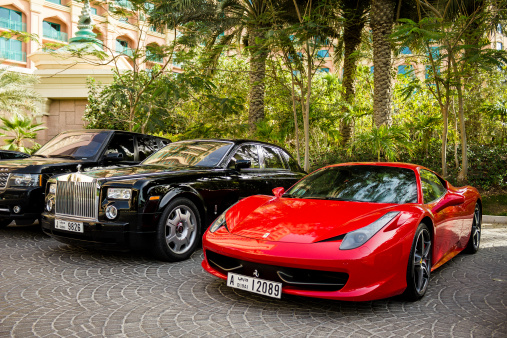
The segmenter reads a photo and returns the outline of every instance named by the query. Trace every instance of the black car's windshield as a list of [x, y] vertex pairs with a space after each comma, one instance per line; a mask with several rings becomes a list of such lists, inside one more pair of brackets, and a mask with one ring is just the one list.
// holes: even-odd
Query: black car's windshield
[[182, 141], [172, 143], [152, 155], [143, 161], [142, 164], [149, 164], [173, 166], [191, 166], [214, 167], [218, 165], [221, 160], [233, 145], [231, 142], [207, 141]]
[[402, 168], [384, 166], [362, 165], [355, 165], [351, 166], [343, 166], [329, 167], [318, 171], [308, 176], [299, 182], [284, 194], [284, 197], [339, 200], [363, 202], [386, 203], [393, 203], [400, 204], [417, 202], [417, 186], [415, 174], [413, 170]]
[[44, 157], [56, 157], [81, 159], [90, 158], [96, 155], [102, 145], [107, 137], [107, 133], [97, 132], [67, 132], [59, 135], [53, 138], [34, 154], [37, 156]]

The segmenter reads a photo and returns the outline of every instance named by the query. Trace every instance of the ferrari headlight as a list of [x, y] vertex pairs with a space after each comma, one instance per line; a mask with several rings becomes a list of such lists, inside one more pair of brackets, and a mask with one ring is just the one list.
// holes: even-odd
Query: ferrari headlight
[[10, 176], [10, 180], [9, 182], [10, 186], [38, 186], [40, 183], [40, 175], [36, 174], [13, 174]]
[[132, 189], [114, 188], [109, 188], [107, 194], [108, 199], [117, 199], [128, 200], [131, 198], [132, 194]]
[[348, 233], [345, 236], [340, 246], [340, 250], [345, 250], [354, 249], [362, 245], [368, 241], [372, 237], [381, 229], [397, 216], [400, 212], [389, 212], [384, 215], [372, 223], [364, 227]]
[[228, 209], [222, 213], [211, 225], [209, 229], [210, 232], [212, 233], [216, 231], [223, 226], [225, 226], [227, 229], [226, 218], [225, 220], [226, 213], [228, 210]]

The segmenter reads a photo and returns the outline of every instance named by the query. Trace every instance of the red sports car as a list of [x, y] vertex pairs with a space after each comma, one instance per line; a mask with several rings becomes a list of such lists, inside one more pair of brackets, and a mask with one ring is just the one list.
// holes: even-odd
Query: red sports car
[[208, 272], [227, 281], [228, 286], [279, 298], [283, 293], [304, 296], [342, 300], [366, 301], [403, 294], [405, 299], [413, 301], [421, 298], [427, 290], [431, 272], [462, 251], [474, 253], [479, 249], [482, 216], [480, 195], [474, 187], [456, 188], [433, 172], [418, 165], [395, 163], [346, 163], [322, 168], [305, 177], [284, 193], [283, 188], [274, 188], [275, 197], [260, 195], [245, 198], [227, 210], [213, 222], [203, 238], [204, 259], [202, 265]]

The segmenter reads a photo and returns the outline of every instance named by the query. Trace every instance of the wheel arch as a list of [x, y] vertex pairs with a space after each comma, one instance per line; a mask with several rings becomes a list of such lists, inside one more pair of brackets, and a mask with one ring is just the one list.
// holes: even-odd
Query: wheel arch
[[[424, 223], [428, 228], [430, 232], [431, 238], [431, 245], [432, 257], [433, 258], [434, 251], [435, 247], [434, 243], [435, 233], [434, 225], [432, 219], [427, 215], [425, 216], [424, 216], [420, 222], [420, 223]], [[433, 263], [433, 259], [432, 259], [432, 263]]]
[[201, 221], [201, 225], [203, 228], [206, 221], [206, 215], [207, 211], [205, 205], [204, 200], [197, 190], [189, 186], [182, 185], [182, 186], [173, 187], [161, 198], [161, 202], [159, 204], [158, 211], [162, 212], [170, 202], [176, 198], [185, 198], [191, 201], [195, 205], [198, 210]]

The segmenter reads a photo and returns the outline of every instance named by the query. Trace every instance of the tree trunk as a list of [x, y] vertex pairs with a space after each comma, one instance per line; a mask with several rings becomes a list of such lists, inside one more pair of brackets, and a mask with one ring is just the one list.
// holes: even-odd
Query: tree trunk
[[299, 132], [297, 114], [296, 104], [295, 93], [295, 86], [294, 73], [293, 75], [292, 70], [291, 68], [291, 72], [292, 96], [291, 94], [292, 99], [294, 118], [295, 129], [296, 147], [296, 152], [298, 165], [300, 165], [301, 167], [300, 149]]
[[391, 77], [391, 63], [392, 59], [391, 44], [389, 39], [394, 23], [394, 16], [395, 2], [391, 0], [373, 0], [372, 4], [370, 24], [372, 30], [373, 40], [374, 87], [374, 103], [373, 110], [374, 124], [378, 127], [384, 124], [391, 125], [392, 121], [391, 114], [392, 78]]
[[[342, 83], [344, 90], [344, 99], [349, 105], [353, 104], [355, 92], [354, 83], [357, 66], [357, 57], [353, 56], [354, 51], [355, 52], [361, 41], [361, 33], [365, 25], [365, 21], [362, 14], [363, 14], [365, 2], [363, 1], [359, 1], [356, 6], [344, 10], [344, 18], [346, 21], [343, 35], [344, 43], [344, 62], [343, 66], [344, 70]], [[340, 126], [340, 132], [342, 136], [342, 145], [346, 145], [349, 141], [353, 133], [354, 127], [354, 120], [350, 118], [348, 119], [342, 119]], [[346, 106], [343, 110], [344, 114], [349, 110]]]
[[249, 107], [249, 122], [250, 132], [253, 133], [256, 131], [256, 124], [265, 118], [264, 110], [264, 104], [265, 84], [264, 84], [266, 65], [266, 60], [268, 53], [266, 49], [262, 47], [264, 38], [263, 32], [258, 28], [249, 28], [249, 45], [251, 49], [250, 68], [250, 72], [249, 76], [250, 80]]
[[442, 175], [445, 179], [447, 176], [447, 156], [446, 152], [447, 148], [448, 123], [448, 108], [447, 106], [442, 109], [443, 121], [442, 143], [441, 155], [442, 169]]

